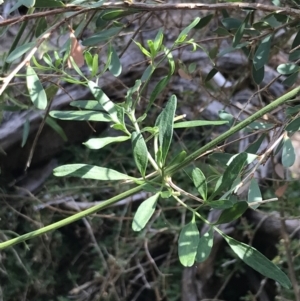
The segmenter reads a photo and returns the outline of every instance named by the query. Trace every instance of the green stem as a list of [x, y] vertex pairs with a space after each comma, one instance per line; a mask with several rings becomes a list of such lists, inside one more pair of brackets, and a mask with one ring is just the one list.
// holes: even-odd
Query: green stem
[[244, 128], [256, 120], [260, 118], [264, 115], [293, 98], [300, 92], [300, 87], [297, 87], [284, 95], [273, 101], [268, 105], [263, 108], [246, 119], [233, 127], [213, 140], [190, 155], [183, 161], [177, 165], [167, 168], [165, 172], [170, 175], [174, 174], [189, 164], [194, 161], [200, 156], [209, 150], [210, 150], [217, 146], [217, 145]]
[[119, 201], [120, 200], [130, 196], [142, 190], [144, 185], [141, 185], [136, 187], [122, 193], [97, 205], [78, 213], [71, 216], [55, 223], [49, 225], [42, 228], [25, 234], [7, 241], [0, 243], [0, 250], [9, 247], [27, 240], [57, 229], [67, 225], [74, 222], [87, 216], [95, 213]]

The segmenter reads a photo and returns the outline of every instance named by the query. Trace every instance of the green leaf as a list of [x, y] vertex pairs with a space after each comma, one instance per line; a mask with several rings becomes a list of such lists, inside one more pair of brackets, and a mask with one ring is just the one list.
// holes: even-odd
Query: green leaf
[[54, 131], [60, 135], [60, 136], [65, 142], [69, 140], [68, 139], [63, 129], [56, 121], [56, 120], [48, 116], [46, 118], [46, 122]]
[[[96, 54], [93, 56], [92, 67], [91, 75], [92, 77], [96, 76], [97, 73], [99, 68], [99, 63], [98, 54]], [[107, 63], [109, 62], [110, 63], [111, 58], [109, 55], [109, 59]], [[106, 67], [105, 69], [104, 73], [106, 71]]]
[[233, 124], [234, 120], [234, 118], [232, 114], [228, 113], [224, 110], [220, 110], [218, 113], [218, 114], [220, 118], [220, 119], [225, 120], [227, 121], [229, 126], [231, 126]]
[[170, 68], [169, 72], [168, 73], [168, 77], [172, 77], [170, 76], [173, 75], [175, 70], [175, 64], [174, 59], [172, 53], [168, 48], [164, 47], [164, 51], [166, 55]]
[[246, 153], [255, 154], [256, 154], [256, 153], [259, 149], [263, 141], [266, 137], [265, 133], [264, 135], [263, 133], [256, 141], [249, 145], [245, 151]]
[[182, 151], [174, 157], [170, 163], [169, 166], [175, 166], [182, 162], [183, 162], [187, 155], [186, 151]]
[[178, 122], [174, 123], [174, 129], [177, 128], [187, 128], [201, 126], [208, 126], [219, 125], [228, 124], [228, 121], [214, 121], [200, 120], [196, 120], [194, 121], [190, 121]]
[[139, 48], [140, 50], [146, 57], [151, 58], [151, 56], [150, 52], [143, 47], [139, 42], [133, 41]]
[[132, 226], [133, 231], [141, 231], [146, 225], [152, 216], [155, 210], [158, 198], [160, 194], [156, 192], [156, 194], [152, 196], [146, 200], [141, 203], [136, 212], [133, 219]]
[[84, 57], [86, 64], [88, 67], [90, 72], [92, 72], [93, 59], [93, 55], [88, 51], [85, 51], [84, 53]]
[[39, 17], [35, 30], [35, 37], [39, 37], [41, 35], [46, 31], [48, 27], [47, 22], [45, 17], [41, 17], [40, 19]]
[[93, 35], [86, 39], [82, 41], [82, 45], [85, 46], [94, 46], [100, 43], [101, 42], [106, 41], [112, 38], [119, 33], [122, 29], [122, 28], [117, 27], [114, 27], [104, 30], [97, 34]]
[[88, 179], [92, 179], [104, 181], [109, 180], [122, 180], [135, 179], [125, 174], [119, 172], [112, 169], [101, 167], [85, 164], [68, 164], [55, 168], [53, 171], [54, 175], [58, 177], [76, 177]]
[[197, 29], [201, 29], [208, 25], [209, 23], [212, 19], [214, 15], [212, 14], [210, 14], [206, 16], [201, 18], [197, 25], [193, 28]]
[[148, 81], [153, 73], [153, 72], [155, 69], [156, 68], [152, 65], [149, 65], [145, 70], [143, 73], [142, 77], [141, 78], [141, 82], [145, 82]]
[[115, 137], [111, 137], [97, 138], [92, 138], [85, 142], [83, 144], [90, 149], [99, 149], [104, 147], [109, 144], [113, 143], [122, 142], [130, 139], [130, 136], [119, 136]]
[[90, 110], [100, 111], [104, 111], [104, 109], [103, 107], [98, 101], [94, 100], [78, 100], [74, 101], [71, 101], [70, 104], [71, 106], [80, 108]]
[[248, 13], [245, 19], [242, 24], [238, 27], [238, 29], [235, 34], [233, 40], [232, 46], [235, 48], [240, 42], [244, 34], [245, 28], [247, 24], [252, 13], [253, 12], [248, 12]]
[[226, 200], [217, 200], [209, 201], [205, 202], [205, 205], [207, 205], [211, 207], [211, 208], [218, 209], [224, 209], [231, 208], [234, 204], [235, 203], [231, 200], [224, 199]]
[[286, 64], [281, 64], [277, 67], [277, 71], [281, 74], [285, 75], [294, 73], [299, 71], [299, 66], [295, 64], [289, 63], [284, 63]]
[[183, 227], [180, 233], [179, 239], [178, 242], [178, 251], [179, 259], [182, 265], [186, 267], [191, 267], [194, 263], [196, 258], [197, 252], [198, 247], [200, 239], [199, 231], [195, 222], [195, 218], [193, 217], [192, 221]]
[[194, 185], [198, 191], [201, 197], [205, 200], [207, 199], [207, 181], [205, 176], [199, 168], [194, 168], [192, 174], [193, 181]]
[[232, 18], [225, 18], [221, 20], [222, 23], [224, 27], [228, 30], [232, 30], [237, 29], [242, 25], [242, 21], [238, 19]]
[[24, 147], [27, 141], [29, 135], [30, 129], [30, 123], [27, 117], [23, 126], [22, 142], [21, 147]]
[[20, 57], [29, 50], [33, 49], [35, 46], [35, 42], [29, 42], [31, 43], [26, 43], [16, 48], [10, 53], [6, 59], [7, 64], [8, 63], [11, 63]]
[[127, 93], [125, 99], [125, 103], [126, 107], [132, 109], [132, 107], [134, 100], [136, 103], [139, 98], [139, 91], [142, 83], [141, 80], [136, 80], [135, 83], [135, 85], [127, 90]]
[[255, 53], [253, 60], [253, 64], [255, 69], [258, 70], [260, 69], [267, 63], [270, 51], [272, 37], [272, 33], [271, 35], [266, 36], [261, 42], [258, 47]]
[[300, 117], [297, 118], [296, 118], [291, 122], [289, 123], [285, 129], [286, 131], [294, 133], [295, 132], [300, 130]]
[[[288, 107], [286, 110], [286, 114], [288, 115], [292, 115], [296, 114], [300, 112], [300, 105], [296, 105], [292, 107]], [[300, 122], [299, 125], [300, 127]]]
[[214, 225], [227, 223], [237, 219], [248, 209], [248, 203], [244, 201], [243, 201], [235, 203], [231, 208], [229, 208], [224, 210], [221, 214], [217, 221], [213, 224], [216, 224]]
[[64, 3], [60, 1], [52, 0], [35, 0], [35, 2], [34, 7], [39, 8], [50, 8], [65, 7]]
[[284, 85], [288, 87], [290, 87], [297, 81], [298, 77], [298, 72], [297, 72], [295, 73], [294, 73], [288, 76], [282, 83], [282, 85]]
[[83, 120], [88, 121], [92, 121], [111, 122], [112, 121], [109, 115], [105, 113], [96, 112], [92, 111], [58, 111], [54, 110], [49, 113], [51, 117], [63, 120], [75, 120], [81, 121]]
[[169, 99], [166, 106], [158, 117], [155, 125], [158, 126], [159, 130], [159, 142], [161, 150], [161, 154], [162, 164], [164, 165], [172, 139], [173, 133], [173, 125], [174, 119], [177, 103], [177, 99], [175, 95], [172, 95]]
[[162, 45], [163, 39], [164, 37], [162, 29], [159, 29], [159, 30], [155, 38], [153, 43], [155, 52], [156, 54], [159, 51]]
[[290, 288], [291, 284], [289, 278], [273, 263], [258, 251], [254, 248], [250, 246], [240, 242], [230, 237], [223, 233], [220, 233], [226, 241], [235, 254], [248, 265], [261, 274], [266, 277], [273, 279], [281, 284], [284, 288]]
[[247, 154], [245, 153], [240, 153], [234, 158], [226, 169], [222, 177], [222, 180], [220, 184], [210, 198], [210, 200], [214, 198], [214, 196], [215, 196], [221, 192], [226, 189], [226, 191], [230, 189], [235, 180], [238, 176], [243, 168], [247, 160]]
[[252, 77], [254, 81], [257, 85], [261, 84], [264, 78], [265, 73], [264, 70], [264, 66], [257, 70], [256, 69], [253, 64], [251, 69], [252, 75]]
[[213, 246], [213, 230], [211, 227], [204, 235], [200, 237], [197, 250], [196, 261], [199, 263], [204, 262], [209, 256], [211, 252], [211, 250]]
[[193, 28], [199, 23], [200, 19], [198, 16], [190, 25], [183, 29], [181, 33], [179, 35], [175, 42], [175, 44], [181, 43], [184, 42], [188, 34], [192, 28]]
[[138, 12], [139, 12], [139, 10], [131, 9], [123, 10], [125, 9], [117, 9], [113, 10], [106, 11], [102, 14], [101, 18], [106, 21], [114, 20], [122, 17], [134, 14]]
[[205, 79], [205, 82], [207, 82], [211, 80], [218, 72], [219, 71], [215, 68], [212, 68], [207, 75]]
[[100, 88], [97, 84], [89, 80], [88, 85], [90, 89], [90, 90], [98, 102], [102, 105], [105, 110], [110, 116], [112, 121], [113, 121], [116, 123], [122, 123], [120, 119], [119, 118], [118, 108], [117, 107], [107, 96]]
[[134, 158], [136, 165], [138, 168], [142, 176], [145, 177], [148, 161], [148, 153], [147, 146], [144, 139], [142, 134], [141, 133], [133, 132], [131, 136], [132, 145]]
[[254, 209], [258, 208], [259, 206], [259, 204], [251, 205], [252, 202], [260, 202], [262, 201], [262, 197], [261, 192], [256, 179], [253, 178], [250, 183], [250, 185], [248, 193], [248, 202], [250, 207]]
[[148, 111], [151, 107], [153, 103], [157, 97], [157, 96], [161, 94], [161, 93], [168, 84], [171, 78], [170, 76], [166, 76], [162, 78], [156, 85], [150, 96], [149, 104], [148, 105], [146, 111]]
[[284, 139], [282, 155], [282, 163], [284, 167], [290, 167], [295, 163], [296, 157], [294, 148], [290, 138], [289, 137], [285, 137]]
[[41, 110], [45, 110], [47, 106], [47, 97], [42, 85], [38, 77], [33, 68], [29, 65], [27, 66], [26, 75], [26, 81], [29, 94], [30, 97], [32, 102], [36, 108]]
[[121, 74], [122, 70], [122, 66], [120, 62], [119, 58], [113, 46], [111, 46], [112, 55], [111, 57], [111, 61], [109, 67], [108, 67], [111, 73], [116, 77], [117, 77]]

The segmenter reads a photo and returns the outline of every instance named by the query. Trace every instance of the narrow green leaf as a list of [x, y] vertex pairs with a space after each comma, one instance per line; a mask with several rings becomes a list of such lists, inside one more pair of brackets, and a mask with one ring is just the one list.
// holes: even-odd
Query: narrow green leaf
[[193, 216], [193, 220], [182, 228], [179, 238], [178, 243], [178, 251], [179, 259], [182, 265], [186, 267], [190, 267], [194, 264], [196, 257], [200, 238], [199, 231], [195, 222], [195, 218]]
[[158, 198], [160, 194], [156, 192], [156, 194], [152, 196], [146, 200], [141, 203], [136, 212], [133, 219], [132, 226], [133, 231], [141, 231], [146, 225], [152, 216], [155, 210]]
[[56, 120], [48, 116], [46, 118], [46, 122], [54, 131], [60, 135], [60, 136], [65, 142], [69, 140], [68, 139], [63, 129], [56, 121]]
[[285, 129], [286, 131], [294, 133], [295, 132], [300, 130], [300, 117], [295, 118], [292, 122], [289, 123]]
[[113, 143], [122, 142], [130, 139], [130, 136], [119, 136], [115, 137], [111, 137], [97, 138], [92, 138], [85, 142], [83, 144], [90, 149], [99, 149], [104, 147], [109, 144]]
[[139, 10], [129, 9], [126, 10], [122, 9], [117, 9], [113, 10], [106, 11], [102, 14], [101, 18], [106, 21], [114, 20], [122, 17], [134, 14], [138, 12], [139, 12]]
[[205, 82], [207, 82], [211, 80], [218, 72], [219, 71], [215, 68], [212, 68], [207, 75], [205, 79]]
[[135, 85], [127, 90], [127, 93], [125, 99], [125, 103], [127, 108], [132, 108], [132, 106], [133, 102], [138, 100], [139, 98], [139, 91], [142, 83], [141, 80], [136, 80]]
[[[288, 107], [286, 110], [286, 114], [291, 116], [299, 113], [300, 111], [300, 105], [294, 105], [296, 106]], [[300, 124], [299, 125], [300, 127]]]
[[195, 27], [195, 29], [201, 29], [208, 25], [209, 23], [212, 19], [214, 15], [213, 14], [209, 14], [209, 15], [202, 17], [198, 23]]
[[175, 42], [175, 44], [181, 43], [184, 42], [188, 34], [192, 28], [193, 28], [199, 23], [200, 19], [198, 16], [191, 24], [182, 30], [182, 31], [179, 35]]
[[214, 225], [227, 223], [237, 219], [248, 209], [248, 203], [244, 201], [243, 201], [235, 203], [231, 208], [229, 208], [224, 210], [221, 214], [217, 221], [213, 224], [216, 224]]
[[88, 179], [92, 179], [104, 181], [109, 180], [122, 180], [135, 179], [125, 174], [119, 172], [112, 169], [101, 167], [85, 164], [68, 164], [55, 168], [53, 171], [54, 175], [58, 177], [76, 177]]
[[207, 200], [207, 181], [205, 176], [199, 168], [194, 168], [192, 172], [192, 176], [194, 185], [198, 191], [203, 200]]
[[228, 17], [230, 18], [225, 18], [221, 20], [222, 23], [224, 27], [228, 30], [232, 30], [237, 29], [242, 25], [242, 21], [238, 19], [232, 18]]
[[27, 117], [23, 126], [22, 142], [21, 145], [22, 149], [24, 147], [27, 141], [29, 135], [30, 129], [30, 123], [28, 119]]
[[247, 24], [252, 13], [253, 12], [248, 12], [248, 13], [245, 19], [241, 25], [239, 27], [234, 36], [232, 46], [235, 48], [240, 42], [244, 34], [245, 28]]
[[105, 113], [96, 112], [92, 111], [56, 111], [54, 110], [49, 113], [51, 117], [63, 120], [75, 120], [81, 121], [83, 120], [88, 121], [92, 121], [111, 122], [112, 121], [109, 115]]
[[170, 166], [176, 165], [182, 162], [183, 162], [184, 158], [185, 159], [187, 155], [186, 151], [181, 151], [180, 153], [175, 156], [172, 160], [169, 165]]
[[151, 56], [150, 52], [143, 47], [139, 42], [133, 41], [139, 48], [140, 50], [146, 57], [151, 58]]
[[286, 288], [291, 288], [291, 283], [288, 277], [273, 263], [267, 258], [254, 248], [250, 246], [240, 242], [230, 237], [223, 233], [221, 234], [236, 255], [248, 265], [261, 274], [266, 277], [273, 279], [279, 283]]
[[172, 95], [169, 99], [166, 106], [158, 117], [155, 125], [158, 126], [159, 130], [159, 143], [161, 148], [162, 156], [162, 163], [164, 164], [165, 160], [167, 156], [170, 145], [172, 140], [173, 132], [173, 124], [177, 103], [177, 99], [175, 95]]
[[45, 110], [47, 106], [47, 97], [42, 85], [38, 77], [33, 68], [29, 65], [27, 66], [26, 75], [26, 79], [28, 91], [32, 102], [36, 108], [41, 110]]
[[250, 207], [254, 209], [258, 208], [259, 206], [259, 204], [251, 205], [252, 202], [260, 202], [262, 201], [262, 197], [260, 189], [256, 179], [253, 178], [250, 183], [250, 185], [248, 193], [248, 202]]
[[[92, 69], [91, 76], [93, 77], [97, 75], [99, 67], [99, 63], [98, 54], [95, 54], [93, 57], [92, 65]], [[109, 55], [109, 63], [111, 59], [111, 58]]]
[[213, 230], [211, 227], [204, 235], [200, 237], [197, 250], [196, 261], [199, 263], [204, 262], [209, 256], [211, 252], [211, 250], [213, 246]]
[[211, 207], [211, 208], [218, 209], [224, 209], [231, 208], [234, 204], [235, 203], [231, 200], [224, 199], [226, 200], [216, 200], [210, 201], [205, 202], [205, 205], [207, 205]]
[[23, 55], [23, 54], [32, 49], [35, 47], [35, 42], [29, 42], [31, 43], [26, 43], [22, 45], [17, 47], [10, 53], [6, 59], [6, 61], [7, 63], [11, 63]]
[[294, 73], [299, 71], [299, 66], [295, 64], [289, 63], [284, 63], [286, 64], [281, 64], [277, 67], [277, 71], [281, 74], [286, 75]]
[[259, 45], [255, 53], [253, 60], [254, 68], [257, 70], [261, 69], [266, 63], [267, 63], [270, 51], [272, 37], [273, 35], [271, 34], [264, 38]]
[[111, 73], [116, 77], [117, 77], [121, 74], [122, 70], [122, 66], [120, 62], [119, 58], [113, 46], [111, 46], [112, 55], [111, 57], [111, 61], [109, 67], [108, 67]]
[[141, 82], [145, 82], [149, 80], [155, 69], [156, 68], [152, 65], [149, 65], [145, 70], [143, 73], [142, 77], [141, 78]]
[[131, 136], [132, 145], [134, 158], [136, 165], [138, 168], [142, 176], [145, 177], [148, 161], [148, 153], [147, 146], [144, 139], [142, 134], [141, 133], [133, 132]]
[[284, 139], [282, 155], [282, 163], [284, 167], [290, 167], [295, 163], [296, 157], [295, 151], [292, 143], [290, 138], [289, 137], [285, 137]]
[[110, 116], [112, 121], [113, 121], [116, 123], [121, 123], [118, 115], [118, 111], [117, 107], [107, 96], [100, 88], [97, 84], [89, 80], [88, 85], [90, 89], [90, 90], [96, 99], [102, 105], [105, 110]]
[[288, 76], [282, 83], [282, 85], [286, 85], [284, 86], [290, 87], [297, 81], [298, 77], [298, 72], [297, 72], [295, 73], [294, 73]]
[[161, 93], [168, 84], [171, 78], [170, 76], [166, 76], [162, 78], [156, 85], [150, 96], [149, 104], [148, 105], [146, 111], [148, 111], [151, 107], [154, 101], [156, 100], [157, 96], [161, 94]]
[[256, 69], [253, 64], [251, 69], [252, 75], [252, 77], [254, 81], [257, 85], [261, 84], [264, 78], [265, 73], [264, 70], [264, 66], [257, 70]]
[[256, 141], [249, 145], [245, 151], [246, 153], [255, 154], [256, 154], [260, 147], [263, 141], [266, 137], [265, 133], [264, 135], [263, 133]]
[[75, 101], [71, 101], [70, 104], [72, 106], [84, 109], [91, 110], [100, 111], [104, 111], [104, 109], [102, 105], [96, 100], [77, 100]]
[[41, 35], [46, 31], [48, 27], [47, 22], [45, 17], [41, 17], [40, 19], [39, 17], [35, 30], [35, 37], [39, 37]]
[[240, 173], [244, 166], [247, 160], [247, 154], [245, 153], [240, 153], [232, 160], [230, 164], [226, 169], [222, 177], [222, 179], [221, 183], [217, 188], [216, 190], [210, 198], [210, 200], [214, 198], [214, 196], [215, 196], [221, 192], [226, 189], [227, 190], [231, 188], [233, 183]]
[[154, 49], [156, 53], [159, 51], [162, 45], [163, 39], [164, 37], [162, 29], [159, 29], [159, 30], [154, 40]]
[[173, 75], [175, 70], [175, 63], [172, 53], [168, 48], [164, 47], [164, 51], [166, 55], [170, 68], [169, 72], [168, 73], [168, 77], [172, 77], [170, 76]]
[[101, 42], [106, 41], [112, 38], [119, 33], [122, 29], [122, 28], [117, 27], [113, 27], [106, 30], [101, 31], [101, 33], [96, 34], [82, 41], [82, 45], [85, 46], [94, 46], [100, 43]]
[[194, 121], [190, 121], [178, 122], [174, 123], [174, 129], [177, 128], [186, 128], [202, 126], [206, 126], [221, 125], [228, 124], [228, 121], [214, 121], [200, 120], [196, 120]]

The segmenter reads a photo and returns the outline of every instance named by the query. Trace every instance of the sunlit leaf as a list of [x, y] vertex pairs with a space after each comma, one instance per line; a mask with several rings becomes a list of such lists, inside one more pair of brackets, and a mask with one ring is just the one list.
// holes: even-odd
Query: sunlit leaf
[[109, 115], [105, 113], [96, 112], [92, 111], [58, 111], [54, 110], [49, 113], [53, 118], [55, 118], [63, 120], [73, 120], [81, 121], [83, 120], [88, 121], [92, 121], [111, 122], [112, 121]]
[[211, 250], [213, 246], [213, 230], [211, 227], [204, 235], [200, 237], [197, 250], [196, 261], [200, 263], [205, 261], [209, 256], [211, 252]]
[[174, 123], [174, 128], [187, 128], [191, 127], [206, 126], [221, 125], [228, 124], [228, 121], [214, 121], [200, 120], [196, 120], [194, 121], [190, 121], [178, 122]]
[[111, 73], [116, 77], [117, 77], [121, 74], [122, 70], [122, 66], [120, 62], [120, 60], [113, 46], [111, 46], [112, 55], [111, 57], [111, 61], [109, 67], [108, 67]]
[[200, 238], [199, 231], [196, 224], [194, 216], [192, 220], [192, 221], [183, 227], [180, 233], [179, 239], [178, 242], [178, 251], [179, 259], [182, 265], [186, 267], [189, 267], [193, 265], [195, 261]]
[[260, 202], [262, 201], [262, 197], [260, 189], [256, 179], [253, 178], [250, 183], [250, 185], [248, 193], [248, 202], [250, 207], [254, 209], [258, 208], [259, 206], [259, 204], [257, 204], [251, 205], [252, 202]]
[[205, 200], [207, 199], [207, 181], [205, 176], [199, 168], [194, 168], [192, 174], [193, 181], [194, 185], [198, 191], [201, 197]]
[[92, 138], [82, 144], [91, 149], [99, 149], [104, 147], [109, 144], [113, 143], [122, 142], [130, 139], [130, 136], [115, 136], [117, 137], [112, 137], [96, 138]]
[[62, 177], [66, 176], [67, 177], [76, 177], [88, 179], [103, 180], [101, 181], [112, 180], [124, 180], [133, 179], [133, 178], [125, 174], [119, 172], [112, 169], [101, 167], [85, 164], [68, 164], [66, 165], [60, 166], [54, 169], [53, 172], [55, 176]]
[[26, 43], [22, 45], [15, 48], [9, 55], [6, 59], [7, 64], [8, 63], [11, 63], [20, 57], [29, 50], [30, 50], [35, 47], [35, 42], [29, 42], [31, 43]]

